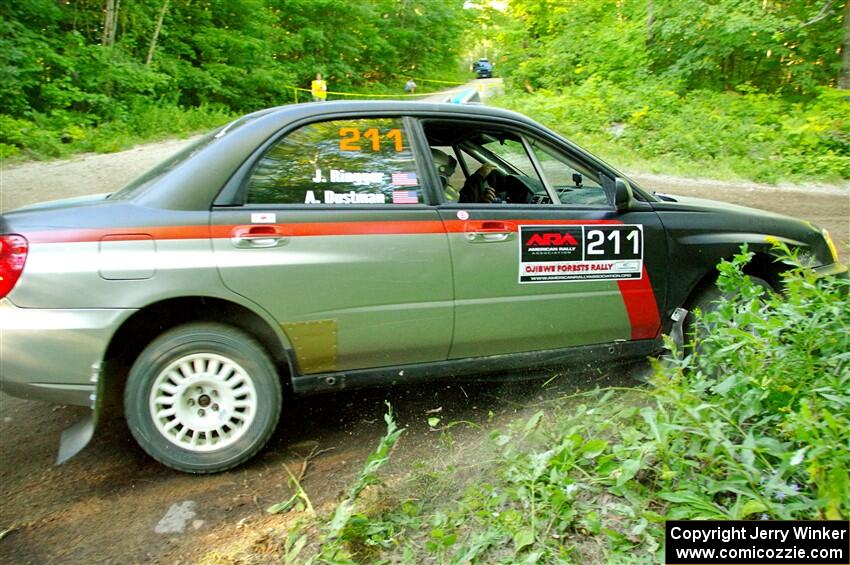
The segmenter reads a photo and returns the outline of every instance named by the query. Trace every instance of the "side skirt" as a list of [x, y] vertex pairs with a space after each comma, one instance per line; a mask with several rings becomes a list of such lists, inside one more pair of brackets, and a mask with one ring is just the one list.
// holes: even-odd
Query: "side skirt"
[[[348, 389], [417, 383], [475, 375], [483, 380], [511, 378], [520, 379], [538, 375], [543, 371], [609, 364], [613, 362], [650, 356], [662, 352], [663, 341], [659, 339], [621, 341], [577, 347], [423, 363], [384, 367], [375, 369], [365, 369], [292, 376], [292, 391], [302, 395], [336, 391]], [[508, 371], [523, 371], [519, 374], [511, 376], [498, 374]]]

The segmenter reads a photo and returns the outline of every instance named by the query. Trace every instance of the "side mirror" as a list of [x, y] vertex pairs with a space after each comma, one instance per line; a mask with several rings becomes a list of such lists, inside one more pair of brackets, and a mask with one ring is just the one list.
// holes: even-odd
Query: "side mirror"
[[618, 212], [629, 210], [632, 206], [634, 202], [634, 198], [632, 189], [628, 181], [622, 178], [615, 178], [615, 206]]

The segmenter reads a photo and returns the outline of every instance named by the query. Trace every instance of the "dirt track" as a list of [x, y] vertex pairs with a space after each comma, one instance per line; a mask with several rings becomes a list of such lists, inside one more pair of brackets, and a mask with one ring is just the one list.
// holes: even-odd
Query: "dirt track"
[[[577, 375], [542, 390], [539, 383], [430, 385], [301, 399], [288, 403], [277, 435], [259, 457], [241, 469], [211, 477], [192, 477], [172, 472], [149, 460], [133, 442], [120, 420], [107, 421], [87, 450], [62, 467], [51, 466], [61, 431], [85, 411], [70, 407], [57, 407], [0, 396], [0, 563], [189, 562], [225, 562], [242, 548], [259, 557], [274, 554], [278, 536], [289, 518], [264, 514], [264, 508], [291, 496], [284, 464], [297, 474], [311, 450], [319, 453], [306, 468], [303, 485], [319, 508], [337, 499], [383, 431], [384, 398], [392, 400], [402, 425], [410, 427], [394, 457], [396, 469], [424, 460], [468, 454], [471, 459], [487, 432], [455, 427], [455, 448], [447, 451], [439, 433], [428, 430], [427, 411], [440, 408], [443, 421], [466, 420], [485, 426], [499, 426], [512, 418], [527, 405], [581, 383], [618, 381], [627, 378], [612, 370], [600, 377]], [[111, 191], [187, 143], [183, 140], [148, 145], [112, 155], [89, 155], [62, 162], [32, 163], [0, 170], [0, 212], [42, 200]], [[850, 240], [850, 187], [772, 187], [635, 174], [645, 188], [739, 203], [805, 218], [830, 229], [837, 240]]]

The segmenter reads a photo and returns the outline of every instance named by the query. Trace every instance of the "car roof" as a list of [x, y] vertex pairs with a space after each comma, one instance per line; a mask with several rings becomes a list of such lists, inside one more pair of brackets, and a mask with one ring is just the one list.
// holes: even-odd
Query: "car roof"
[[465, 116], [499, 117], [513, 121], [521, 122], [533, 127], [544, 127], [524, 115], [511, 111], [477, 104], [467, 105], [421, 101], [356, 101], [342, 100], [318, 103], [309, 103], [281, 106], [268, 113], [280, 118], [291, 119], [297, 119], [328, 114], [347, 113], [367, 113], [430, 114], [435, 114], [460, 117]]

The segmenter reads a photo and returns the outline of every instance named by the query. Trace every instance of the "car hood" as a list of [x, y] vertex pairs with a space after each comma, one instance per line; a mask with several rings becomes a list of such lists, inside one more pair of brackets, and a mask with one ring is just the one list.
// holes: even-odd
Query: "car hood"
[[44, 210], [53, 210], [74, 207], [91, 203], [99, 203], [106, 199], [112, 193], [103, 193], [101, 194], [89, 195], [55, 200], [24, 206], [9, 212]]
[[832, 256], [823, 236], [821, 229], [808, 221], [758, 209], [700, 198], [655, 193], [658, 201], [651, 203], [654, 210], [661, 213], [662, 222], [672, 225], [670, 214], [688, 216], [679, 220], [680, 226], [683, 221], [689, 227], [679, 227], [692, 235], [698, 232], [702, 234], [696, 237], [711, 239], [729, 237], [739, 242], [763, 243], [767, 235], [792, 246], [808, 246], [823, 265], [832, 262]]
[[753, 215], [791, 220], [798, 222], [803, 221], [788, 216], [764, 210], [702, 198], [663, 193], [653, 193], [660, 200], [652, 203], [653, 209], [660, 210], [723, 213], [729, 213]]

